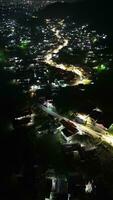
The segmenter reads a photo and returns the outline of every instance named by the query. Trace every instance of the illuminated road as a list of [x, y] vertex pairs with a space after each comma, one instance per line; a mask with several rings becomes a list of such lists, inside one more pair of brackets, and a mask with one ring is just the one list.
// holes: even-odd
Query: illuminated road
[[[50, 25], [50, 29], [54, 34], [54, 35], [57, 39], [58, 46], [49, 50], [45, 56], [44, 59], [44, 63], [45, 63], [52, 67], [61, 69], [65, 71], [72, 72], [74, 75], [75, 73], [75, 78], [73, 82], [73, 85], [77, 85], [82, 84], [86, 85], [91, 83], [91, 81], [89, 78], [89, 76], [83, 68], [77, 67], [73, 65], [59, 64], [58, 63], [54, 61], [53, 56], [54, 54], [58, 54], [60, 51], [62, 49], [67, 46], [68, 46], [69, 42], [69, 40], [68, 39], [63, 37], [59, 29], [55, 26], [51, 28], [51, 26]], [[93, 125], [94, 124], [88, 125], [86, 123], [86, 125], [76, 122], [71, 121], [68, 119], [63, 117], [56, 113], [52, 111], [52, 109], [46, 107], [41, 105], [41, 109], [51, 115], [57, 118], [59, 118], [59, 120], [64, 119], [65, 121], [73, 123], [73, 125], [77, 128], [80, 133], [84, 133], [88, 135], [94, 139], [95, 141], [96, 139], [101, 143], [105, 143], [109, 145], [109, 146], [113, 148], [113, 136], [109, 134], [108, 130], [103, 128], [98, 127], [98, 125], [97, 124]], [[58, 22], [58, 25], [62, 28], [64, 21], [63, 19], [62, 21]], [[50, 24], [50, 21], [46, 23], [49, 27]]]
[[104, 130], [100, 132], [100, 133], [94, 130], [93, 130], [92, 126], [91, 128], [87, 126], [85, 126], [81, 124], [75, 123], [75, 125], [77, 128], [79, 130], [86, 133], [88, 135], [95, 139], [97, 139], [97, 140], [101, 142], [99, 143], [104, 143], [108, 145], [113, 148], [113, 136], [108, 133], [110, 132], [104, 131]]
[[[89, 76], [86, 72], [86, 71], [79, 67], [73, 65], [59, 64], [53, 60], [53, 56], [54, 54], [58, 54], [60, 51], [62, 49], [67, 46], [68, 46], [69, 42], [69, 40], [60, 35], [60, 30], [56, 30], [58, 29], [55, 26], [54, 28], [50, 28], [50, 29], [54, 34], [58, 41], [59, 45], [55, 48], [54, 49], [50, 49], [45, 56], [44, 60], [44, 64], [45, 63], [52, 67], [61, 69], [62, 70], [69, 72], [73, 72], [71, 73], [75, 74], [75, 79], [71, 81], [74, 82], [70, 85], [77, 85], [82, 84], [86, 85], [91, 83], [91, 79], [90, 81]], [[64, 20], [63, 20], [58, 23], [62, 27]]]
[[[51, 110], [53, 109], [49, 108], [45, 107], [47, 106], [39, 105], [40, 108], [45, 112], [53, 116], [54, 117], [58, 118], [60, 120], [64, 119], [68, 124], [69, 122], [75, 126], [75, 127], [78, 131], [79, 132], [83, 134], [85, 133], [87, 135], [91, 137], [96, 141], [100, 143], [106, 144], [110, 147], [113, 148], [113, 136], [109, 134], [109, 133], [106, 128], [106, 130], [105, 130], [101, 128], [100, 132], [95, 130], [95, 128], [98, 130], [98, 127], [95, 123], [95, 126], [94, 125], [90, 126], [81, 124], [77, 122], [70, 120], [69, 119], [62, 116]], [[75, 133], [75, 137], [76, 139], [76, 135]]]

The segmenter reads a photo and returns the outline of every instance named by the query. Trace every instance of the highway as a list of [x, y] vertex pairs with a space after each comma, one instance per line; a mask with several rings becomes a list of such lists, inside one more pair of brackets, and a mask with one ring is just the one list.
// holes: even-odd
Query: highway
[[53, 111], [52, 110], [52, 109], [47, 107], [40, 104], [39, 106], [42, 110], [50, 115], [52, 115], [54, 117], [59, 119], [59, 121], [64, 120], [68, 123], [71, 124], [73, 124], [78, 131], [79, 132], [84, 134], [84, 133], [90, 137], [92, 137], [94, 140], [99, 142], [100, 143], [106, 144], [110, 147], [113, 148], [113, 136], [110, 134], [109, 133], [106, 129], [106, 132], [104, 129], [99, 132], [94, 130], [96, 125], [94, 126], [90, 126], [92, 127], [85, 125], [81, 124], [77, 122], [71, 120], [65, 117], [64, 117]]

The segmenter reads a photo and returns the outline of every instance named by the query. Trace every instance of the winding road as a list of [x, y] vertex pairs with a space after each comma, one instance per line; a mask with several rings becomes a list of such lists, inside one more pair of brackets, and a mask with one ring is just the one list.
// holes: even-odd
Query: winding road
[[[54, 48], [50, 49], [47, 53], [44, 58], [44, 63], [48, 64], [49, 66], [63, 70], [63, 71], [72, 72], [75, 76], [74, 80], [71, 81], [74, 82], [70, 85], [77, 85], [81, 84], [86, 85], [91, 83], [91, 80], [89, 79], [89, 75], [83, 68], [72, 65], [62, 64], [64, 63], [58, 64], [58, 63], [54, 61], [53, 56], [54, 54], [58, 54], [60, 51], [62, 49], [67, 46], [68, 46], [69, 42], [69, 40], [68, 39], [63, 37], [60, 32], [60, 30], [56, 28], [56, 26], [52, 28], [51, 27], [50, 25], [50, 31], [52, 31], [58, 42], [57, 41], [58, 45], [56, 48]], [[61, 30], [62, 28], [62, 27], [64, 20], [62, 20], [57, 24], [61, 26]], [[47, 21], [47, 26], [49, 26], [48, 22]]]

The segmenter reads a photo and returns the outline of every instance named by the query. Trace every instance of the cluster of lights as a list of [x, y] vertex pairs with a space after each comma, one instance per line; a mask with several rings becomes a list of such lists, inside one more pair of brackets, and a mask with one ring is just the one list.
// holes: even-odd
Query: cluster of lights
[[[44, 62], [49, 65], [53, 67], [61, 69], [68, 72], [73, 72], [74, 74], [78, 76], [78, 78], [73, 84], [73, 85], [84, 84], [89, 84], [91, 83], [91, 79], [90, 81], [89, 77], [83, 69], [72, 65], [57, 64], [53, 59], [53, 55], [56, 54], [58, 54], [62, 48], [67, 47], [69, 42], [69, 39], [64, 38], [63, 36], [63, 39], [61, 34], [60, 36], [61, 31], [55, 27], [54, 26], [51, 30], [54, 34], [56, 37], [58, 41], [58, 45], [57, 47], [52, 49], [48, 51], [47, 56], [46, 54]], [[64, 22], [64, 20], [62, 20], [58, 22], [58, 25], [61, 25], [61, 28]], [[48, 24], [50, 23], [47, 19], [46, 23]]]
[[[100, 48], [96, 43], [101, 39], [105, 40], [107, 36], [104, 34], [100, 35], [95, 32], [97, 31], [89, 31], [88, 24], [77, 27], [76, 22], [70, 22], [70, 18], [68, 17], [65, 19], [46, 19], [44, 24], [40, 24], [35, 26], [35, 34], [38, 39], [38, 35], [41, 35], [41, 40], [34, 42], [32, 38], [32, 31], [26, 24], [26, 26], [18, 24], [16, 20], [10, 19], [6, 20], [4, 16], [1, 24], [0, 32], [3, 36], [7, 42], [4, 48], [9, 49], [10, 47], [15, 49], [16, 47], [20, 49], [25, 55], [29, 55], [33, 58], [31, 63], [25, 69], [23, 63], [25, 63], [24, 59], [18, 56], [12, 57], [12, 56], [7, 59], [9, 63], [9, 67], [4, 66], [4, 68], [15, 72], [18, 70], [27, 73], [27, 70], [31, 71], [32, 75], [34, 79], [34, 85], [38, 85], [38, 89], [43, 88], [42, 86], [45, 78], [46, 81], [45, 86], [50, 83], [53, 88], [61, 86], [62, 87], [66, 87], [69, 85], [90, 84], [92, 83], [91, 78], [92, 80], [91, 74], [87, 73], [84, 66], [80, 65], [81, 67], [71, 64], [57, 63], [57, 59], [59, 59], [59, 55], [61, 51], [65, 51], [70, 55], [74, 56], [73, 49], [80, 48], [81, 50], [85, 49], [87, 53], [86, 52], [86, 57], [84, 60], [84, 65], [88, 65], [93, 64], [92, 70], [96, 72], [100, 72], [105, 71], [109, 69], [107, 64], [103, 62], [104, 53], [99, 53], [101, 61], [98, 66], [98, 60], [95, 56], [95, 50], [99, 52], [101, 48], [105, 49], [101, 44]], [[51, 81], [47, 81], [49, 80], [50, 69], [44, 64], [47, 64], [55, 69], [59, 69], [65, 72], [72, 72], [75, 76], [75, 78], [69, 82], [66, 82], [64, 78], [60, 80], [55, 77], [55, 79]], [[6, 59], [5, 51], [0, 49], [0, 62], [4, 62]], [[20, 81], [23, 85], [26, 78], [27, 77], [21, 76]], [[112, 61], [112, 54], [107, 54], [107, 59]], [[28, 91], [34, 92], [30, 89], [32, 87], [29, 80], [28, 89]], [[40, 83], [36, 82], [40, 79]], [[42, 61], [44, 61], [41, 68]], [[5, 32], [3, 31], [8, 30]], [[41, 79], [38, 78], [41, 77]]]

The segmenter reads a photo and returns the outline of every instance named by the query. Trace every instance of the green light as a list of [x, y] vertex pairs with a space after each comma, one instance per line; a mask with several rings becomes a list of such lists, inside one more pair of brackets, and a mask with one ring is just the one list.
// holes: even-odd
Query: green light
[[0, 63], [1, 63], [6, 61], [6, 57], [3, 51], [0, 51]]
[[27, 49], [30, 41], [28, 40], [25, 40], [21, 41], [21, 42], [19, 46], [21, 49]]
[[108, 67], [103, 64], [99, 65], [93, 68], [99, 73], [100, 73], [104, 71], [107, 71], [108, 69]]
[[93, 43], [97, 42], [97, 38], [95, 36], [92, 40]]

